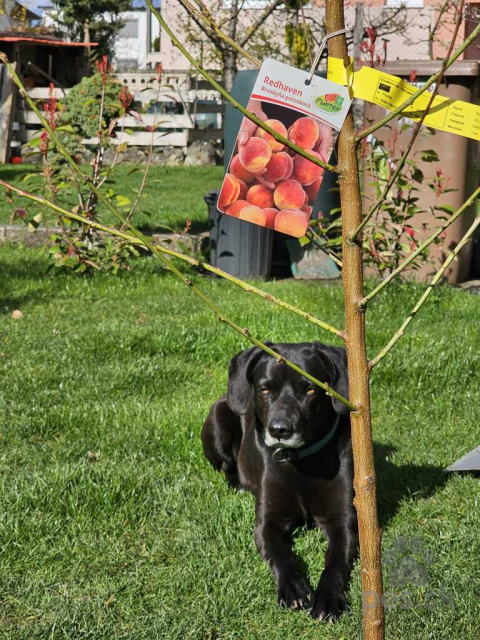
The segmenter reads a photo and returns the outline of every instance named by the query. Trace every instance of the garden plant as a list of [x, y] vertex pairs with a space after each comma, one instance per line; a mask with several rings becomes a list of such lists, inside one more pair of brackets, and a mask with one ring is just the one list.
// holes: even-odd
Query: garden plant
[[[350, 387], [349, 399], [342, 397], [321, 380], [315, 379], [293, 363], [282, 359], [289, 366], [350, 408], [355, 475], [355, 504], [359, 522], [362, 594], [375, 596], [366, 602], [363, 618], [363, 634], [367, 640], [380, 640], [385, 634], [381, 559], [380, 555], [381, 539], [377, 510], [377, 482], [373, 456], [369, 383], [371, 370], [383, 360], [400, 339], [452, 262], [480, 225], [480, 216], [476, 216], [468, 231], [448, 256], [401, 324], [376, 355], [370, 359], [367, 354], [365, 321], [367, 309], [373, 298], [438, 239], [441, 235], [480, 195], [479, 187], [460, 208], [449, 216], [441, 227], [399, 260], [398, 253], [411, 248], [398, 246], [402, 239], [395, 239], [393, 262], [381, 270], [389, 274], [366, 295], [364, 287], [364, 233], [370, 221], [380, 210], [385, 220], [385, 232], [389, 232], [395, 211], [385, 205], [406, 164], [414, 172], [412, 165], [408, 165], [409, 155], [439, 88], [445, 71], [480, 33], [480, 24], [454, 52], [454, 44], [462, 20], [463, 0], [458, 4], [455, 30], [449, 49], [440, 69], [405, 102], [380, 121], [361, 131], [355, 131], [352, 114], [347, 117], [338, 142], [338, 164], [333, 166], [308, 153], [270, 127], [235, 101], [201, 66], [188, 52], [153, 5], [147, 0], [148, 5], [173, 43], [217, 90], [249, 119], [276, 139], [314, 164], [338, 175], [341, 201], [342, 241], [341, 260], [345, 309], [345, 328], [338, 328], [276, 297], [196, 259], [155, 243], [136, 228], [114, 200], [106, 196], [93, 179], [85, 174], [69, 152], [60, 135], [28, 96], [18, 76], [5, 56], [1, 56], [24, 97], [41, 120], [51, 142], [77, 176], [120, 223], [120, 228], [104, 225], [89, 217], [72, 211], [39, 195], [32, 194], [3, 180], [0, 184], [21, 196], [55, 210], [65, 220], [73, 220], [89, 228], [103, 231], [154, 254], [162, 264], [211, 309], [218, 319], [249, 341], [278, 360], [280, 356], [248, 329], [235, 322], [196, 283], [174, 264], [173, 258], [202, 268], [226, 279], [248, 292], [263, 298], [301, 317], [342, 340], [347, 351]], [[366, 139], [412, 104], [433, 85], [433, 89], [426, 107], [414, 126], [411, 139], [381, 188], [376, 202], [363, 214], [358, 164], [359, 146]], [[343, 0], [326, 0], [326, 31], [330, 33], [344, 30]], [[330, 38], [328, 54], [349, 64], [345, 34]], [[223, 37], [220, 28], [212, 23], [212, 17], [202, 10], [199, 2], [200, 9], [196, 15]], [[244, 50], [229, 39], [240, 55]]]

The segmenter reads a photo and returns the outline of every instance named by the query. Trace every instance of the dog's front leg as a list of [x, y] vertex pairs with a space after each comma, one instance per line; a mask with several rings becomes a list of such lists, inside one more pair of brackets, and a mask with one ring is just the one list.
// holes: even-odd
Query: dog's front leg
[[258, 551], [264, 560], [270, 565], [277, 584], [277, 598], [280, 605], [293, 609], [305, 608], [308, 604], [311, 594], [310, 586], [300, 574], [293, 553], [291, 545], [290, 534], [293, 524], [264, 514], [257, 522], [255, 532], [255, 540]]
[[351, 527], [325, 527], [328, 540], [328, 545], [325, 560], [325, 567], [316, 590], [312, 599], [311, 615], [318, 620], [322, 620], [328, 617], [332, 619], [337, 617], [345, 609], [345, 598], [344, 591], [351, 572], [352, 565], [357, 551], [357, 536], [353, 517]]

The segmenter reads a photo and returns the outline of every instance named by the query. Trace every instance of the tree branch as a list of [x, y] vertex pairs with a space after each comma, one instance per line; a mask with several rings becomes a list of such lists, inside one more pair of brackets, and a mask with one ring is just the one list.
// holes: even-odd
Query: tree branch
[[[222, 50], [221, 38], [216, 36], [218, 35], [209, 22], [197, 9], [188, 3], [188, 0], [178, 0], [186, 13], [191, 17], [197, 26], [205, 35], [212, 44], [220, 50]], [[205, 25], [205, 24], [210, 27], [210, 31]]]
[[453, 224], [466, 209], [474, 202], [476, 198], [480, 197], [480, 186], [449, 219], [444, 225], [438, 228], [433, 235], [424, 242], [401, 263], [396, 269], [365, 297], [361, 300], [359, 304], [364, 307], [386, 286], [402, 271], [410, 264], [433, 242], [449, 227]]
[[218, 38], [223, 40], [235, 49], [255, 66], [259, 68], [261, 65], [260, 61], [246, 51], [230, 37], [222, 31], [213, 18], [210, 12], [203, 2], [198, 2], [198, 3], [202, 10], [200, 11], [193, 6], [189, 0], [179, 0], [185, 10], [204, 22], [217, 34]]
[[376, 357], [370, 361], [369, 365], [371, 369], [377, 365], [387, 354], [393, 348], [400, 338], [404, 335], [407, 328], [442, 277], [448, 267], [468, 241], [476, 229], [480, 224], [480, 216], [477, 216], [468, 231], [459, 242], [456, 247], [449, 255], [439, 270], [435, 275], [431, 282], [409, 315], [402, 324], [399, 330], [394, 334], [392, 338]]
[[243, 47], [249, 39], [262, 25], [279, 5], [283, 3], [284, 0], [273, 0], [269, 6], [265, 10], [254, 23], [252, 26], [247, 29], [246, 33], [242, 39], [240, 39], [240, 46]]
[[462, 21], [464, 0], [460, 0], [457, 19], [452, 39], [449, 46], [447, 53], [442, 65], [428, 103], [420, 118], [415, 125], [409, 142], [399, 161], [397, 166], [384, 188], [383, 192], [378, 200], [371, 208], [358, 227], [353, 233], [350, 238], [351, 242], [355, 242], [359, 234], [363, 229], [382, 204], [403, 168], [423, 124], [438, 93], [443, 76], [445, 72], [447, 63], [451, 55], [458, 32]]
[[374, 132], [386, 124], [395, 117], [402, 113], [406, 108], [414, 103], [416, 99], [420, 96], [435, 82], [436, 82], [441, 73], [442, 73], [452, 65], [478, 35], [480, 32], [480, 22], [469, 36], [455, 52], [447, 62], [444, 70], [443, 67], [440, 71], [433, 75], [415, 92], [401, 105], [384, 118], [367, 129], [360, 132], [357, 136], [357, 140], [361, 140]]
[[342, 270], [342, 262], [331, 250], [321, 243], [320, 236], [316, 233], [312, 227], [308, 227], [306, 234], [306, 236], [312, 243], [315, 246], [323, 252], [332, 259], [337, 266]]

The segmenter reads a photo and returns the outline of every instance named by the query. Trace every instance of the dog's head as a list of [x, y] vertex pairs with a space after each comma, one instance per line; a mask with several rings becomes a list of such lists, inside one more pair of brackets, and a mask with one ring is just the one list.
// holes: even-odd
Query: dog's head
[[[230, 364], [227, 400], [230, 407], [238, 416], [253, 410], [267, 446], [296, 448], [310, 444], [329, 430], [337, 414], [346, 414], [349, 410], [344, 404], [332, 397], [327, 396], [323, 390], [285, 364], [280, 362], [259, 348], [255, 347], [236, 354]], [[348, 382], [346, 354], [344, 349], [313, 342], [309, 343], [268, 345], [280, 355], [296, 364], [317, 379], [328, 384], [339, 394], [348, 399]]]

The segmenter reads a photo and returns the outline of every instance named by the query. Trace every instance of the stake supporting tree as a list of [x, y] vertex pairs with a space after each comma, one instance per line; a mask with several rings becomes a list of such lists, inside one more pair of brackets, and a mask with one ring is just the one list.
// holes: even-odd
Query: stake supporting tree
[[[362, 206], [353, 115], [349, 113], [341, 130], [338, 143], [339, 182], [342, 216], [342, 272], [345, 306], [345, 343], [348, 359], [349, 386], [350, 400], [357, 409], [351, 413], [351, 425], [354, 466], [354, 504], [357, 511], [361, 562], [362, 598], [365, 605], [363, 618], [364, 638], [370, 640], [381, 640], [384, 636], [384, 612], [382, 602], [383, 589], [381, 559], [381, 535], [378, 522], [377, 507], [377, 483], [374, 462], [370, 404], [369, 371], [365, 331], [365, 313], [360, 303], [364, 296], [363, 273], [363, 258], [361, 241], [351, 241], [350, 236], [362, 222]], [[331, 33], [345, 28], [343, 0], [330, 0], [326, 5], [326, 21], [327, 33]], [[329, 54], [345, 60], [345, 65], [349, 64], [346, 38], [344, 34], [331, 38], [329, 44]]]

